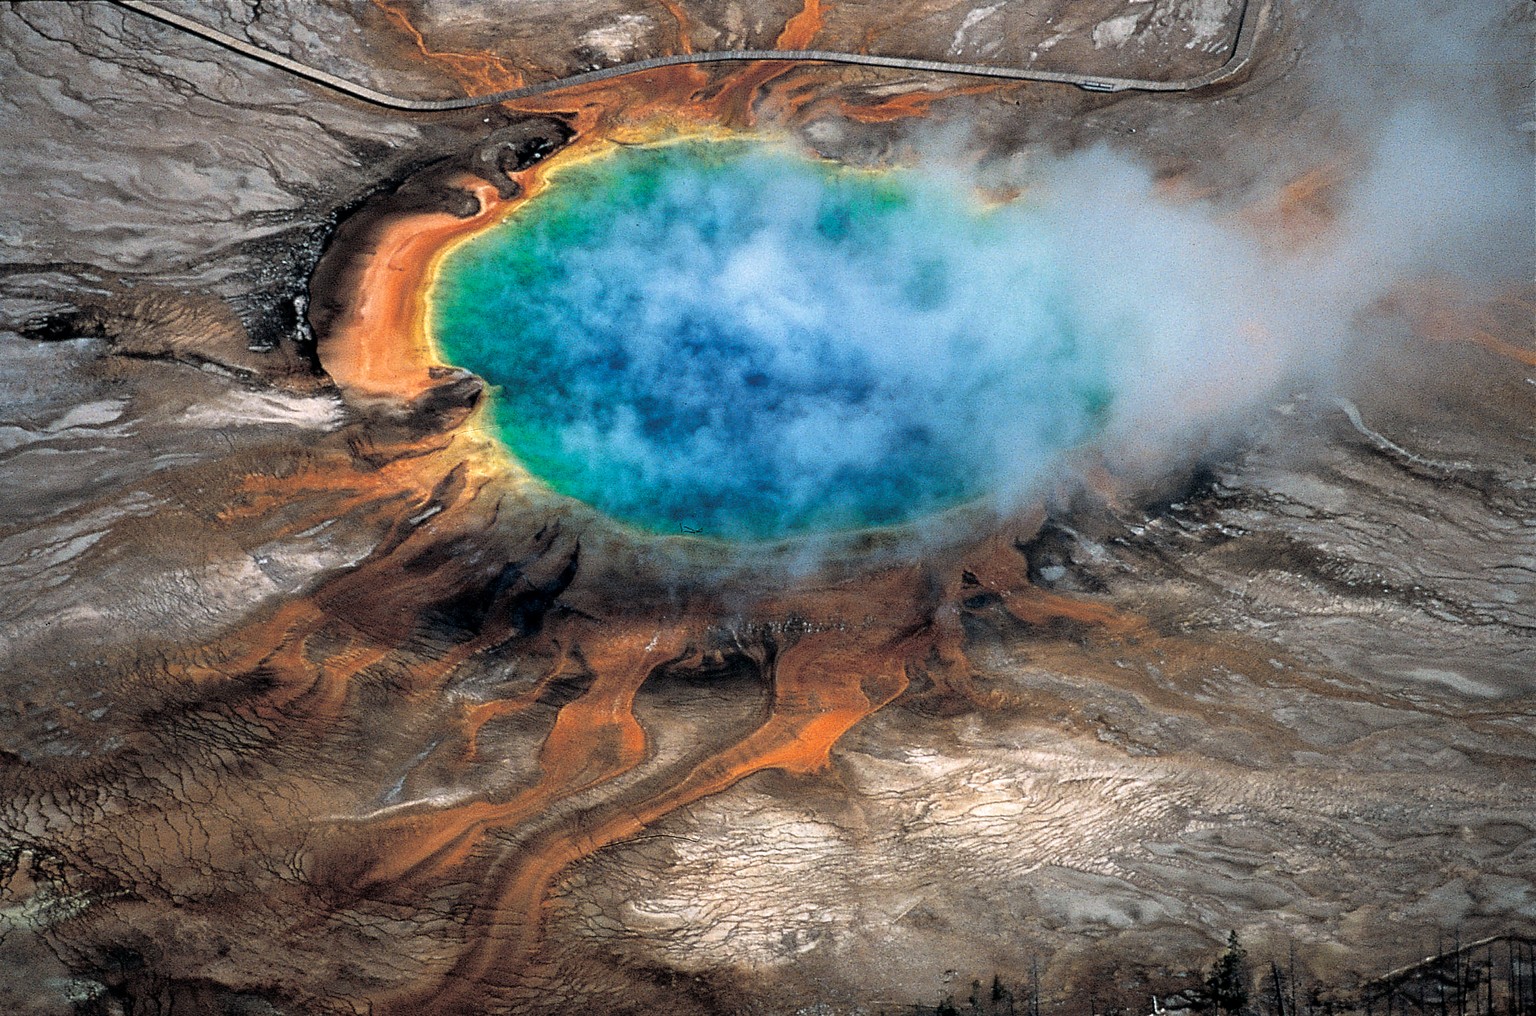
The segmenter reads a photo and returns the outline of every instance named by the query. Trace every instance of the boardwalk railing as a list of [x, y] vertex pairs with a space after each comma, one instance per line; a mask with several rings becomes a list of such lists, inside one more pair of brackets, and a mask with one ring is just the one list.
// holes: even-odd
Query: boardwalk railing
[[145, 0], [113, 0], [118, 6], [172, 26], [231, 51], [360, 100], [386, 108], [411, 112], [444, 112], [500, 103], [665, 67], [711, 63], [768, 61], [856, 65], [999, 79], [1070, 84], [1090, 91], [1115, 92], [1131, 90], [1164, 92], [1187, 91], [1227, 81], [1239, 74], [1253, 57], [1260, 10], [1265, 0], [1243, 0], [1230, 56], [1220, 67], [1195, 77], [1168, 81], [1117, 77], [818, 50], [724, 50], [646, 58], [483, 95], [436, 99], [415, 99], [390, 94], [338, 76], [235, 37]]

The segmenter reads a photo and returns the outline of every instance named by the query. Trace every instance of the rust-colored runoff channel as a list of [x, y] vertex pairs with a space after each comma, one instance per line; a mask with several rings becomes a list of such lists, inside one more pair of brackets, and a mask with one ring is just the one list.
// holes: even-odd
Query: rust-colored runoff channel
[[[1231, 80], [1243, 72], [1254, 55], [1264, 0], [1243, 0], [1228, 59], [1218, 67], [1194, 77], [1170, 80], [1132, 78], [931, 60], [809, 48], [820, 25], [821, 3], [808, 3], [787, 25], [772, 50], [696, 51], [688, 37], [686, 19], [677, 3], [663, 3], [679, 24], [679, 53], [636, 60], [525, 85], [521, 74], [503, 66], [504, 82], [499, 89], [446, 99], [409, 99], [368, 87], [254, 45], [145, 0], [111, 0], [118, 5], [200, 37], [209, 42], [349, 96], [385, 108], [413, 112], [443, 112], [523, 99], [666, 68], [732, 62], [831, 63], [987, 78], [1010, 82], [1064, 83], [1092, 91], [1109, 92], [1132, 90], [1170, 92], [1189, 91]], [[418, 31], [409, 28], [425, 55], [461, 71], [472, 71], [466, 84], [473, 89], [488, 79], [483, 73], [496, 67], [496, 57], [428, 50]]]
[[[703, 589], [659, 603], [611, 597], [599, 612], [550, 612], [537, 632], [528, 630], [514, 613], [495, 609], [448, 645], [423, 643], [417, 623], [475, 578], [458, 549], [477, 539], [499, 538], [505, 479], [447, 435], [365, 466], [340, 455], [316, 459], [291, 476], [242, 480], [223, 521], [232, 524], [309, 491], [334, 515], [367, 515], [385, 531], [371, 555], [205, 649], [176, 675], [186, 682], [235, 684], [260, 689], [243, 709], [268, 726], [319, 731], [358, 717], [360, 690], [387, 660], [393, 694], [411, 702], [432, 703], [465, 662], [510, 645], [548, 668], [514, 696], [464, 705], [440, 750], [467, 767], [479, 761], [488, 730], [501, 721], [528, 721], [553, 683], [579, 669], [586, 684], [548, 718], [532, 771], [517, 787], [324, 819], [304, 870], [337, 904], [419, 893], [450, 880], [471, 882], [474, 902], [445, 968], [370, 1000], [376, 1012], [466, 1012], [490, 981], [504, 987], [537, 980], [546, 905], [557, 879], [572, 865], [689, 805], [766, 770], [808, 775], [827, 767], [840, 740], [860, 722], [898, 698], [986, 707], [1004, 704], [998, 693], [977, 689], [965, 658], [960, 604], [981, 597], [1041, 636], [1041, 661], [1107, 684], [1128, 680], [1103, 658], [1154, 654], [1171, 669], [1183, 658], [1193, 673], [1211, 648], [1153, 632], [1145, 619], [1085, 598], [1030, 587], [1013, 533], [1039, 526], [1039, 516], [1020, 518], [997, 535], [923, 562], [881, 566], [838, 581], [811, 576], [743, 611], [723, 608]], [[400, 9], [376, 2], [419, 53], [474, 90], [519, 112], [561, 113], [575, 128], [574, 152], [657, 119], [676, 125], [751, 127], [764, 108], [801, 114], [828, 100], [849, 117], [881, 121], [927, 113], [934, 96], [884, 98], [865, 106], [767, 86], [803, 71], [793, 63], [751, 61], [723, 76], [692, 60], [670, 62], [520, 95], [521, 74], [493, 55], [436, 50]], [[479, 212], [464, 220], [432, 212], [388, 223], [359, 276], [359, 286], [322, 349], [324, 364], [345, 390], [414, 396], [431, 353], [423, 334], [423, 294], [434, 259], [449, 242], [484, 227], [546, 184], [541, 163], [515, 176], [521, 196], [504, 201], [484, 182], [461, 181], [479, 200]], [[637, 695], [659, 669], [697, 662], [711, 637], [725, 630], [766, 632], [787, 617], [796, 619], [795, 632], [758, 636], [757, 669], [768, 699], [756, 723], [681, 761], [662, 762], [636, 710]], [[779, 47], [810, 47], [826, 13], [820, 0], [807, 0], [777, 36]], [[527, 559], [551, 558], [538, 582], [558, 588], [572, 581], [578, 557], [551, 552], [553, 537], [537, 536]], [[691, 49], [686, 11], [668, 2], [684, 55]], [[1174, 692], [1142, 688], [1161, 708], [1194, 708]], [[1009, 84], [995, 80], [958, 93]]]

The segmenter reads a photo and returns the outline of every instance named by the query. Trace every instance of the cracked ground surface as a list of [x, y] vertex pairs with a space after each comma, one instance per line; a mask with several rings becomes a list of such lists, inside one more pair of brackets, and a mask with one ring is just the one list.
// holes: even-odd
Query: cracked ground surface
[[[394, 401], [335, 382], [309, 328], [310, 277], [340, 235], [364, 250], [403, 212], [475, 205], [460, 174], [495, 166], [475, 187], [532, 184], [536, 156], [509, 166], [487, 137], [566, 144], [560, 125], [618, 135], [675, 106], [736, 129], [783, 132], [851, 165], [879, 165], [936, 142], [999, 162], [1111, 140], [1129, 146], [1174, 189], [1214, 195], [1236, 214], [1290, 181], [1293, 166], [1348, 162], [1349, 139], [1295, 82], [1294, 67], [1349, 6], [1273, 5], [1261, 57], [1245, 80], [1207, 95], [1102, 97], [1052, 85], [987, 86], [848, 68], [739, 68], [651, 79], [599, 96], [433, 117], [390, 117], [201, 46], [107, 4], [20, 4], [0, 10], [1, 221], [0, 382], [0, 950], [0, 1007], [17, 1012], [668, 1012], [903, 1011], [996, 973], [1015, 986], [1035, 976], [1062, 1013], [1179, 989], [1236, 928], [1255, 958], [1295, 954], [1304, 978], [1345, 987], [1430, 951], [1439, 930], [1473, 940], [1535, 923], [1536, 501], [1529, 294], [1488, 298], [1458, 318], [1481, 322], [1467, 343], [1389, 318], [1412, 367], [1333, 395], [1279, 390], [1228, 445], [1128, 490], [1087, 483], [1020, 517], [931, 549], [839, 559], [818, 575], [722, 572], [669, 545], [636, 548], [586, 512], [527, 491], [469, 422], [481, 388], [451, 372]], [[377, 86], [433, 97], [670, 49], [772, 45], [811, 4], [527, 5], [525, 20], [492, 23], [473, 8], [265, 3], [199, 3], [205, 21]], [[818, 45], [1172, 77], [1216, 66], [1226, 3], [849, 3], [824, 12]]]

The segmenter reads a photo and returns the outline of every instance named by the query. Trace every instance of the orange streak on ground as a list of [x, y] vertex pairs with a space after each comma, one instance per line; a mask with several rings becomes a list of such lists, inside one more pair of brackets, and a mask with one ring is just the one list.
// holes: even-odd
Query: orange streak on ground
[[989, 93], [1011, 83], [1005, 82], [990, 82], [979, 84], [952, 87], [933, 91], [916, 91], [901, 93], [872, 104], [864, 105], [840, 98], [836, 100], [839, 111], [847, 118], [868, 123], [890, 122], [911, 117], [927, 116], [935, 103], [952, 98]]
[[694, 51], [692, 46], [690, 22], [680, 3], [675, 0], [655, 0], [659, 5], [666, 9], [677, 25], [678, 45], [678, 51], [683, 54], [692, 54]]
[[252, 714], [263, 719], [300, 718], [315, 721], [331, 721], [341, 714], [354, 679], [369, 667], [387, 658], [396, 647], [353, 641], [345, 651], [329, 654], [319, 663], [306, 659], [308, 640], [332, 625], [332, 619], [310, 599], [292, 600], [258, 630], [265, 639], [245, 653], [211, 665], [183, 670], [177, 675], [187, 680], [246, 679], [258, 674], [272, 684], [250, 708]]
[[[231, 495], [214, 517], [225, 526], [256, 520], [269, 520], [297, 502], [315, 506], [326, 505], [330, 518], [370, 506], [386, 505], [410, 499], [409, 491], [416, 486], [420, 463], [407, 459], [368, 470], [330, 468], [311, 462], [301, 462], [296, 472], [279, 475], [251, 473], [241, 477]], [[275, 528], [265, 527], [269, 539], [284, 537], [312, 527], [316, 522], [310, 513], [296, 518], [292, 523]]]
[[317, 626], [302, 634], [295, 632], [280, 651], [263, 661], [262, 667], [279, 678], [279, 685], [262, 700], [258, 712], [267, 716], [298, 715], [309, 721], [326, 722], [333, 720], [341, 714], [354, 680], [365, 670], [389, 657], [396, 647], [360, 643], [354, 639], [346, 650], [328, 655], [322, 663], [311, 663], [306, 658], [306, 637], [320, 630]]
[[1325, 207], [1331, 202], [1333, 193], [1343, 181], [1343, 167], [1336, 162], [1313, 168], [1285, 186], [1280, 193], [1279, 202], [1282, 209], [1306, 206]]
[[1380, 309], [1405, 318], [1417, 336], [1442, 343], [1469, 343], [1529, 367], [1536, 367], [1536, 349], [1508, 340], [1504, 335], [1519, 334], [1536, 341], [1536, 306], [1518, 289], [1493, 295], [1472, 293], [1466, 284], [1452, 278], [1419, 278], [1412, 287], [1403, 287], [1382, 302]]
[[995, 540], [965, 560], [964, 570], [983, 588], [998, 595], [1007, 611], [1025, 623], [1039, 625], [1058, 619], [1090, 625], [1114, 636], [1136, 635], [1149, 629], [1145, 619], [1099, 602], [1064, 595], [1030, 585], [1023, 573], [1019, 555], [1006, 540]]
[[[351, 854], [333, 855], [332, 885], [360, 889], [445, 873], [445, 869], [484, 861], [488, 835], [523, 828], [524, 842], [485, 874], [484, 901], [452, 976], [426, 993], [396, 1000], [398, 1010], [453, 1012], [493, 970], [520, 972], [533, 960], [542, 932], [543, 909], [552, 884], [569, 865], [759, 771], [811, 774], [828, 765], [835, 745], [851, 728], [907, 690], [907, 667], [938, 659], [963, 683], [964, 658], [956, 589], [930, 603], [917, 591], [933, 588], [922, 569], [913, 568], [792, 594], [781, 603], [760, 605], [763, 617], [800, 617], [813, 630], [776, 657], [769, 713], [757, 729], [654, 790], [657, 780], [613, 787], [607, 799], [571, 816], [560, 816], [561, 803], [630, 774], [647, 759], [647, 735], [634, 714], [635, 695], [658, 665], [678, 659], [706, 619], [689, 616], [662, 626], [627, 621], [616, 631], [584, 636], [577, 647], [592, 677], [587, 690], [556, 713], [540, 750], [535, 781], [507, 796], [352, 820]], [[481, 213], [467, 220], [415, 215], [387, 226], [362, 271], [358, 304], [327, 339], [323, 359], [340, 384], [382, 394], [416, 393], [433, 358], [423, 329], [424, 297], [437, 258], [455, 239], [493, 224], [514, 207], [481, 186]], [[752, 123], [754, 103], [767, 83], [796, 69], [792, 65], [758, 63], [724, 76], [721, 88], [709, 90], [722, 77], [696, 65], [670, 68], [509, 104], [518, 110], [571, 116], [578, 138], [554, 163], [557, 167], [636, 125], [642, 139], [659, 124]], [[997, 593], [1014, 616], [1036, 625], [1063, 618], [1118, 634], [1139, 633], [1145, 623], [1103, 605], [1029, 588], [1013, 546], [998, 544], [967, 565], [976, 582]], [[349, 645], [333, 675], [303, 685], [294, 680], [288, 700], [327, 715], [344, 707], [347, 684], [373, 657], [364, 644]], [[986, 84], [896, 96], [863, 106], [835, 98], [847, 117], [876, 123], [925, 114], [941, 99], [982, 93], [999, 86]], [[531, 708], [563, 669], [566, 639], [555, 640], [563, 657], [529, 690], [516, 697], [466, 708], [461, 729], [468, 760], [486, 723]], [[429, 689], [469, 657], [507, 637], [494, 625], [413, 669], [413, 690]], [[825, 9], [820, 0], [807, 0], [776, 38], [779, 48], [806, 48], [822, 29]], [[307, 619], [298, 619], [273, 659], [284, 671], [302, 668]], [[382, 587], [411, 581], [386, 562], [359, 580]], [[658, 0], [678, 22], [679, 48], [691, 51], [686, 14], [676, 0]], [[546, 163], [519, 178], [528, 197], [542, 189]], [[786, 99], [796, 113], [820, 101], [809, 92]], [[559, 825], [535, 833], [543, 816]], [[874, 615], [862, 627], [844, 621]], [[412, 27], [422, 53], [433, 55]]]
[[1529, 366], [1536, 366], [1536, 350], [1511, 343], [1483, 330], [1464, 328], [1453, 333], [1430, 334], [1429, 337], [1444, 341], [1460, 341], [1476, 344], [1492, 352]]
[[[726, 123], [751, 123], [753, 119], [752, 104], [757, 95], [764, 86], [792, 70], [794, 65], [774, 62], [751, 63], [723, 88], [709, 104]], [[802, 10], [788, 20], [776, 39], [774, 48], [791, 50], [808, 48], [813, 39], [822, 29], [825, 13], [820, 0], [804, 0]]]
[[422, 33], [411, 21], [407, 15], [384, 0], [372, 0], [373, 4], [409, 35], [422, 55], [429, 60], [442, 64], [474, 94], [483, 94], [522, 86], [525, 82], [523, 74], [505, 63], [499, 56], [487, 53], [466, 53], [433, 50], [429, 48]]
[[205, 666], [190, 668], [176, 676], [197, 680], [223, 679], [231, 675], [242, 675], [250, 673], [270, 659], [286, 650], [289, 645], [310, 635], [324, 623], [323, 616], [308, 599], [295, 599], [287, 602], [254, 633], [241, 632], [242, 640], [250, 643], [244, 651]]
[[[700, 66], [682, 65], [648, 72], [629, 79], [596, 83], [503, 104], [508, 108], [526, 112], [562, 113], [571, 116], [579, 139], [603, 132], [603, 128], [621, 109], [631, 121], [660, 114], [695, 118], [700, 111], [687, 108], [710, 81], [709, 74]], [[495, 55], [431, 51], [420, 32], [403, 12], [396, 10], [385, 0], [372, 1], [411, 37], [418, 50], [429, 59], [444, 63], [460, 80], [484, 93], [523, 85], [526, 77]], [[672, 16], [678, 25], [678, 43], [681, 53], [693, 53], [689, 20], [680, 3], [675, 0], [657, 0]]]
[[492, 184], [467, 176], [465, 182], [480, 201], [480, 212], [463, 220], [446, 213], [425, 213], [401, 217], [381, 227], [373, 250], [363, 261], [353, 298], [321, 342], [318, 352], [328, 374], [342, 387], [370, 395], [415, 397], [432, 384], [425, 369], [437, 362], [425, 329], [426, 292], [437, 264], [453, 242], [493, 223], [509, 202], [500, 201]]
[[[1313, 168], [1288, 183], [1273, 195], [1244, 210], [1241, 216], [1248, 224], [1275, 241], [1280, 248], [1291, 250], [1304, 248], [1322, 239], [1333, 226], [1337, 212], [1337, 197], [1340, 187], [1346, 182], [1347, 162], [1337, 161]], [[1203, 193], [1189, 196], [1204, 197], [1211, 193], [1209, 189]]]
[[1446, 279], [1424, 280], [1412, 290], [1396, 296], [1393, 300], [1408, 316], [1417, 334], [1436, 341], [1471, 343], [1527, 366], [1536, 366], [1536, 350], [1507, 340], [1499, 335], [1521, 326], [1516, 322], [1524, 322], [1526, 334], [1530, 334], [1533, 308], [1531, 301], [1515, 293], [1508, 293], [1496, 299], [1479, 301], [1452, 280]]
[[[513, 203], [499, 201], [491, 185], [467, 178], [482, 207], [478, 214], [462, 220], [443, 213], [408, 215], [382, 225], [373, 250], [361, 260], [352, 300], [320, 341], [319, 355], [327, 371], [340, 386], [366, 396], [416, 398], [431, 385], [426, 369], [437, 362], [425, 325], [428, 289], [437, 263], [453, 242], [497, 223]], [[733, 75], [712, 95], [705, 95], [711, 78], [703, 67], [687, 66], [659, 69], [626, 81], [601, 82], [507, 105], [525, 112], [563, 113], [573, 118], [577, 139], [558, 163], [587, 149], [613, 130], [619, 109], [631, 123], [670, 122], [749, 124], [754, 120], [753, 103], [765, 84], [793, 70], [791, 66], [759, 62]], [[514, 73], [493, 56], [433, 51], [408, 17], [382, 0], [373, 1], [410, 36], [424, 56], [448, 62], [459, 75], [504, 87]], [[997, 86], [988, 84], [892, 97], [867, 107], [840, 102], [849, 117], [877, 122], [927, 114], [932, 104], [944, 98], [979, 93]], [[789, 19], [775, 40], [777, 48], [806, 48], [822, 29], [828, 8], [821, 0], [805, 0], [800, 12]], [[680, 45], [689, 52], [687, 14], [675, 0], [658, 0], [678, 20]], [[536, 193], [542, 165], [518, 176], [527, 197]], [[813, 104], [814, 96], [799, 102], [800, 106]]]
[[483, 982], [494, 970], [521, 970], [529, 963], [541, 938], [545, 902], [556, 879], [568, 866], [608, 845], [636, 835], [651, 824], [678, 809], [725, 790], [750, 775], [770, 769], [806, 775], [826, 767], [835, 743], [858, 722], [899, 696], [908, 684], [903, 663], [925, 639], [912, 637], [892, 641], [882, 636], [864, 647], [845, 632], [823, 632], [804, 639], [783, 653], [774, 672], [774, 699], [769, 718], [748, 737], [698, 765], [669, 788], [651, 797], [623, 805], [595, 823], [567, 827], [537, 846], [496, 891], [484, 917], [487, 932], [475, 942], [430, 1006], [432, 1011], [453, 1012], [460, 1003], [459, 992]]
[[809, 48], [810, 44], [823, 27], [825, 14], [820, 0], [805, 0], [801, 12], [790, 18], [775, 41], [775, 48], [792, 50]]
[[466, 709], [462, 728], [462, 732], [466, 745], [466, 760], [473, 760], [478, 751], [478, 738], [486, 723], [504, 716], [521, 713], [535, 705], [548, 687], [561, 672], [567, 663], [568, 655], [562, 646], [555, 661], [530, 689], [515, 697], [478, 703]]
[[1043, 624], [1055, 619], [1074, 621], [1099, 628], [1113, 635], [1132, 635], [1148, 630], [1145, 619], [1116, 609], [1102, 603], [1071, 597], [1027, 585], [1022, 591], [1002, 592], [1005, 608], [1016, 617], [1028, 623]]
[[[206, 650], [198, 661], [170, 670], [176, 678], [195, 683], [258, 681], [267, 687], [251, 707], [261, 718], [301, 718], [311, 722], [333, 719], [342, 712], [355, 678], [399, 649], [402, 636], [382, 639], [373, 633], [357, 630], [337, 611], [337, 603], [358, 598], [360, 587], [412, 590], [410, 577], [402, 574], [394, 552], [414, 539], [430, 542], [435, 538], [398, 522], [385, 526], [378, 546], [356, 569], [343, 572], [308, 595], [285, 601], [272, 615], [235, 631]], [[317, 466], [299, 476], [318, 489], [336, 489], [344, 508], [328, 503], [323, 518], [334, 518], [343, 511], [356, 517], [367, 509], [413, 513], [432, 504], [444, 509], [473, 502], [480, 487], [463, 482], [456, 467], [443, 474], [430, 458], [406, 458], [360, 474], [349, 461], [326, 470]], [[325, 651], [317, 661], [309, 658], [309, 640], [322, 634], [344, 645], [344, 649]], [[266, 486], [247, 476], [241, 487], [264, 495]], [[316, 518], [311, 514], [283, 528], [312, 527]], [[280, 485], [284, 478], [272, 476], [269, 481]], [[218, 517], [228, 523], [224, 511]]]
[[1214, 198], [1219, 194], [1219, 189], [1213, 185], [1196, 185], [1186, 173], [1179, 172], [1157, 178], [1153, 189], [1160, 200], [1172, 204], [1184, 204]]
[[567, 118], [575, 132], [575, 140], [554, 158], [561, 163], [609, 138], [621, 138], [638, 125], [642, 140], [661, 133], [667, 124], [687, 125], [711, 120], [711, 112], [695, 100], [710, 82], [709, 72], [701, 65], [681, 65], [637, 73], [623, 78], [562, 89], [558, 92], [509, 102], [504, 105], [521, 113], [557, 115]]
[[498, 827], [514, 826], [542, 812], [556, 802], [616, 778], [634, 768], [646, 755], [646, 735], [633, 713], [633, 700], [640, 686], [657, 666], [678, 657], [688, 634], [685, 625], [654, 632], [638, 632], [596, 642], [585, 654], [594, 679], [586, 692], [560, 710], [540, 752], [540, 776], [535, 784], [502, 803], [480, 801], [436, 811], [408, 815], [378, 823], [373, 827], [386, 841], [371, 865], [356, 879], [359, 886], [400, 880], [427, 867], [434, 869], [464, 862], [486, 833]]
[[[638, 783], [536, 835], [514, 853], [506, 850], [485, 880], [485, 900], [453, 975], [430, 996], [400, 1000], [400, 1008], [453, 1013], [462, 999], [455, 995], [497, 969], [519, 971], [532, 961], [540, 940], [544, 902], [558, 874], [570, 864], [754, 773], [769, 769], [804, 775], [827, 766], [836, 743], [856, 724], [900, 695], [908, 687], [907, 668], [949, 650], [957, 667], [965, 661], [950, 625], [949, 595], [934, 599], [924, 569], [914, 566], [790, 594], [783, 602], [761, 605], [766, 617], [798, 616], [813, 630], [780, 653], [772, 670], [773, 694], [767, 717], [756, 730], [643, 797]], [[346, 846], [319, 863], [322, 881], [352, 891], [419, 878], [472, 862], [490, 833], [524, 828], [580, 793], [609, 784], [635, 769], [647, 758], [647, 735], [634, 714], [635, 694], [658, 666], [681, 658], [708, 618], [690, 614], [666, 623], [631, 622], [581, 638], [575, 647], [592, 678], [585, 692], [557, 712], [539, 753], [536, 781], [504, 800], [480, 799], [440, 809], [423, 808], [346, 822], [358, 832], [335, 841]], [[455, 575], [405, 570], [440, 538], [412, 528], [353, 571], [274, 616], [264, 627], [266, 653], [241, 662], [274, 675], [276, 685], [258, 707], [269, 716], [315, 719], [342, 715], [355, 677], [388, 655], [394, 643], [343, 626], [330, 605], [373, 588], [402, 602], [375, 604], [384, 616], [409, 616], [421, 586], [451, 582]], [[1113, 632], [1134, 632], [1140, 622], [1099, 604], [1027, 588], [1013, 544], [1001, 539], [966, 560], [971, 582], [997, 591], [1016, 615], [1039, 624], [1054, 617], [1075, 620]], [[536, 688], [506, 703], [487, 703], [465, 715], [464, 739], [469, 746], [489, 718], [529, 707], [562, 667], [557, 662]], [[476, 636], [412, 670], [415, 691], [451, 671], [475, 647], [483, 647], [502, 634]], [[445, 503], [459, 525], [478, 488], [451, 475], [438, 481], [424, 500]], [[344, 645], [314, 664], [306, 659], [306, 645], [320, 631], [333, 643], [350, 629]], [[861, 616], [879, 618], [857, 626], [844, 620]]]

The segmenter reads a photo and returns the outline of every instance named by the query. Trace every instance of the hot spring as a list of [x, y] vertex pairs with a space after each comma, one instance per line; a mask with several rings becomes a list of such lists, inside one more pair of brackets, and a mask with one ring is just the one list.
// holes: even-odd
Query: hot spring
[[509, 452], [552, 489], [642, 530], [751, 541], [909, 523], [962, 503], [1026, 492], [1067, 449], [1096, 434], [1109, 410], [1108, 340], [1084, 324], [1083, 300], [1062, 268], [1052, 231], [1026, 202], [990, 206], [958, 179], [910, 170], [856, 171], [762, 142], [694, 140], [615, 149], [556, 170], [547, 187], [501, 223], [455, 247], [441, 263], [431, 295], [431, 329], [443, 359], [476, 372], [492, 384], [491, 420]]

